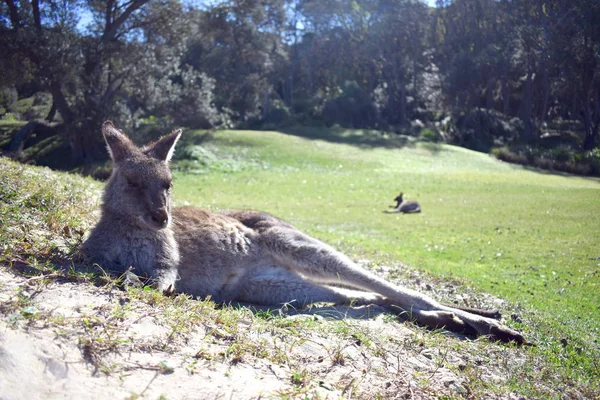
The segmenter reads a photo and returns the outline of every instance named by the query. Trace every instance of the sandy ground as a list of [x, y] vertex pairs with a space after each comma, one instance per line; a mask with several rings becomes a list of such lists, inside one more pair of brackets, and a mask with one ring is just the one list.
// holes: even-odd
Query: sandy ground
[[[343, 399], [386, 398], [416, 399], [450, 397], [472, 397], [469, 377], [461, 371], [468, 370], [489, 382], [506, 380], [505, 371], [496, 367], [493, 352], [501, 352], [503, 358], [509, 350], [503, 346], [473, 343], [478, 351], [470, 352], [446, 346], [435, 347], [436, 335], [391, 319], [376, 308], [338, 309], [327, 318], [324, 307], [284, 318], [309, 318], [315, 320], [315, 327], [296, 333], [281, 334], [281, 330], [268, 331], [268, 320], [258, 329], [242, 315], [236, 323], [245, 340], [284, 353], [277, 358], [249, 353], [234, 359], [228, 355], [232, 343], [227, 333], [219, 334], [219, 322], [210, 321], [175, 336], [161, 314], [162, 310], [130, 296], [127, 291], [114, 287], [97, 287], [91, 284], [55, 279], [41, 285], [38, 280], [25, 277], [0, 266], [0, 399], [227, 399], [302, 398]], [[344, 320], [349, 328], [374, 339], [370, 346], [329, 329], [343, 313], [351, 313]], [[116, 316], [115, 309], [126, 303], [130, 311]], [[489, 398], [519, 398], [511, 394], [493, 395]], [[450, 342], [462, 343], [459, 338], [451, 338]], [[368, 314], [369, 318], [357, 318]]]

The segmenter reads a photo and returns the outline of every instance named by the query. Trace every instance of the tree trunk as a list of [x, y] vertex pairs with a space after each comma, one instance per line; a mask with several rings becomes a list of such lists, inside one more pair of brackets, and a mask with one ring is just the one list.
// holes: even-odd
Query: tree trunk
[[45, 118], [45, 121], [52, 122], [54, 119], [56, 115], [57, 109], [55, 101], [53, 100], [51, 108], [48, 114]]
[[398, 111], [398, 120], [401, 125], [405, 125], [407, 122], [406, 100], [406, 96], [405, 89], [403, 84], [401, 84], [398, 93], [399, 98]]
[[503, 106], [503, 113], [508, 116], [510, 113], [510, 87], [509, 82], [507, 78], [504, 78], [502, 82], [502, 86]]
[[74, 118], [74, 115], [67, 102], [62, 91], [60, 83], [56, 82], [52, 82], [49, 87], [49, 90], [53, 97], [53, 107], [55, 107], [61, 115], [64, 122], [68, 124], [72, 122]]
[[523, 94], [521, 103], [519, 111], [519, 118], [523, 121], [525, 128], [525, 136], [530, 139], [533, 134], [532, 114], [533, 104], [533, 95], [534, 81], [535, 73], [529, 72], [526, 79], [523, 90]]
[[544, 74], [543, 89], [543, 99], [542, 108], [540, 114], [540, 121], [539, 123], [541, 127], [545, 122], [548, 112], [549, 95], [550, 93], [548, 80], [547, 73]]
[[600, 110], [600, 105], [597, 96], [596, 97], [594, 103], [595, 112], [592, 112], [590, 105], [585, 105], [581, 111], [581, 115], [585, 130], [585, 136], [583, 146], [583, 150], [587, 151], [591, 150], [595, 147], [598, 136], [600, 125], [600, 115], [598, 115]]
[[266, 118], [270, 110], [271, 105], [270, 100], [270, 88], [267, 86], [263, 88], [263, 95], [261, 109], [261, 118], [264, 119]]
[[486, 92], [486, 108], [491, 111], [494, 107], [494, 100], [493, 91], [495, 84], [495, 80], [494, 78], [490, 78], [487, 83]]

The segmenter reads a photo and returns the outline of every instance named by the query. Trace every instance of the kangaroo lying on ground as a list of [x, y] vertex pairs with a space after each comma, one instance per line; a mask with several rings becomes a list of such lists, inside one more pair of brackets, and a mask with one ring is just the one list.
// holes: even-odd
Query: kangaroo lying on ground
[[386, 210], [385, 213], [418, 213], [422, 211], [418, 202], [410, 200], [403, 200], [403, 194], [402, 192], [393, 200], [397, 202], [396, 206], [389, 206], [394, 208], [394, 210]]
[[347, 257], [326, 244], [299, 231], [284, 221], [264, 212], [246, 210], [215, 213], [192, 207], [171, 208], [172, 175], [168, 164], [181, 133], [180, 129], [142, 148], [136, 146], [108, 120], [103, 125], [103, 133], [113, 164], [113, 170], [104, 192], [101, 219], [83, 246], [83, 251], [90, 261], [117, 272], [124, 272], [131, 266], [136, 274], [150, 276], [159, 290], [174, 290], [203, 298], [209, 296], [216, 302], [240, 302], [276, 306], [291, 304], [298, 307], [319, 302], [357, 305], [376, 304], [416, 322], [432, 328], [442, 328], [473, 335], [489, 335], [496, 340], [524, 342], [523, 336], [490, 317], [500, 317], [496, 312], [447, 306], [413, 290], [397, 286], [356, 265]]

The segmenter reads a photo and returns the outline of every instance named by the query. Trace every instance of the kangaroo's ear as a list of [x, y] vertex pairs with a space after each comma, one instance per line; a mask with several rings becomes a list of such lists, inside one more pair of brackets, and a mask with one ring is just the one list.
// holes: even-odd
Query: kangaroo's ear
[[168, 163], [171, 159], [174, 152], [175, 146], [181, 135], [182, 131], [180, 128], [167, 135], [161, 138], [157, 141], [147, 146], [144, 150], [144, 152], [160, 160]]
[[127, 157], [136, 148], [132, 141], [119, 130], [114, 125], [111, 121], [106, 121], [103, 123], [102, 130], [103, 136], [106, 142], [109, 153], [113, 162], [118, 163]]

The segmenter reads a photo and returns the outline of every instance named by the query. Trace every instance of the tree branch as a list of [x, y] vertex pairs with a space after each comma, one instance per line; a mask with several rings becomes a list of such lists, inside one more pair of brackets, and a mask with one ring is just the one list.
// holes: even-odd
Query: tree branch
[[9, 9], [10, 19], [14, 30], [18, 30], [19, 29], [21, 25], [21, 21], [19, 15], [17, 7], [14, 2], [13, 0], [4, 0], [4, 1], [7, 5]]
[[105, 15], [105, 26], [104, 30], [103, 37], [106, 36], [108, 31], [112, 25], [112, 17], [111, 19], [112, 12], [111, 12], [113, 7], [114, 1], [112, 0], [107, 0], [106, 4]]
[[53, 106], [55, 106], [61, 115], [63, 120], [66, 124], [70, 123], [74, 117], [73, 112], [69, 106], [63, 93], [59, 83], [52, 82], [49, 89], [53, 97]]
[[131, 14], [139, 9], [149, 2], [149, 0], [134, 0], [129, 7], [127, 7], [123, 13], [118, 16], [111, 24], [106, 26], [104, 33], [102, 37], [102, 42], [107, 43], [115, 38], [120, 28], [126, 21], [130, 16]]
[[39, 0], [32, 0], [31, 3], [33, 13], [34, 21], [34, 25], [36, 29], [36, 30], [41, 31], [42, 28], [41, 23], [41, 18], [39, 4]]

